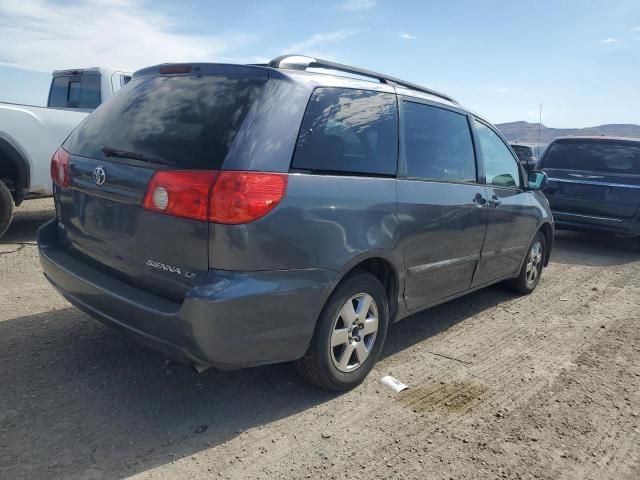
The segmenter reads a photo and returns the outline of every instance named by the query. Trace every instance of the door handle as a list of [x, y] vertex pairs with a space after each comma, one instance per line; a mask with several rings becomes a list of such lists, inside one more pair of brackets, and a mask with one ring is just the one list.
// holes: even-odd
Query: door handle
[[500, 205], [502, 203], [500, 199], [495, 195], [494, 194], [488, 202], [490, 206], [496, 207]]
[[476, 193], [476, 194], [473, 199], [473, 202], [480, 206], [482, 206], [486, 204], [487, 202], [485, 198], [479, 193]]

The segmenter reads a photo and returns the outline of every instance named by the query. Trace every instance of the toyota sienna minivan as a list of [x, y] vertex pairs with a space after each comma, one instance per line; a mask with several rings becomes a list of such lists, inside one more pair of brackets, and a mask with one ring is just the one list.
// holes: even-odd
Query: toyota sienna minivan
[[534, 290], [549, 259], [555, 226], [543, 192], [546, 176], [538, 171], [526, 175], [508, 144], [492, 124], [465, 109], [449, 96], [385, 75], [308, 57], [284, 56], [267, 65], [169, 64], [139, 70], [118, 95], [98, 108], [68, 138], [52, 159], [56, 217], [39, 229], [38, 240], [44, 275], [71, 303], [98, 320], [131, 333], [141, 341], [200, 370], [213, 366], [224, 370], [294, 360], [305, 378], [324, 388], [343, 391], [361, 382], [379, 357], [389, 325], [416, 312], [502, 280], [523, 294]]

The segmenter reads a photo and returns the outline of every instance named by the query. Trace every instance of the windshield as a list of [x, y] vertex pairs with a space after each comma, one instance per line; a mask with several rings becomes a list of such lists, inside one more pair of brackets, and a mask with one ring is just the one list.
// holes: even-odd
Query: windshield
[[611, 173], [640, 175], [640, 143], [621, 141], [593, 140], [595, 141], [565, 141], [554, 143], [546, 154], [542, 166], [546, 168], [590, 171], [604, 173]]
[[[92, 158], [105, 159], [115, 157], [108, 152], [131, 152], [130, 159], [150, 158], [184, 169], [219, 169], [248, 111], [261, 90], [264, 83], [262, 79], [218, 76], [156, 76], [135, 78], [130, 82], [110, 101], [100, 107], [73, 133], [65, 144], [65, 148], [71, 153]], [[127, 158], [126, 154], [117, 157]]]

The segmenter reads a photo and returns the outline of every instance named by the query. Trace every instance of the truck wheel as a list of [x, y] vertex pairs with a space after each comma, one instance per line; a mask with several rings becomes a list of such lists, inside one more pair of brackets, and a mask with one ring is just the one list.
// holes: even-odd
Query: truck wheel
[[359, 272], [346, 278], [332, 294], [322, 312], [308, 351], [297, 363], [298, 370], [309, 382], [326, 389], [337, 391], [349, 390], [361, 383], [373, 367], [381, 352], [386, 335], [389, 316], [386, 292], [377, 278], [366, 272]]
[[4, 182], [0, 179], [0, 237], [2, 237], [8, 228], [11, 223], [13, 214], [13, 207], [14, 205], [12, 196], [9, 190]]

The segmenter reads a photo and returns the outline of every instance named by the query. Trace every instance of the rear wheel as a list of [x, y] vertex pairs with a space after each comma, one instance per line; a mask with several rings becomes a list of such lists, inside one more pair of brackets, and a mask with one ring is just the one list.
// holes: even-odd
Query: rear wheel
[[352, 275], [342, 282], [328, 300], [318, 321], [315, 333], [308, 351], [303, 358], [297, 361], [297, 366], [302, 375], [310, 382], [323, 388], [338, 391], [348, 390], [360, 384], [373, 367], [379, 356], [385, 339], [388, 325], [388, 303], [385, 290], [377, 278], [365, 272]]
[[0, 179], [0, 237], [2, 237], [10, 225], [12, 220], [13, 212], [14, 205], [12, 196], [9, 190], [4, 182]]
[[538, 284], [544, 267], [544, 261], [546, 254], [546, 242], [543, 232], [538, 232], [531, 244], [521, 270], [519, 276], [508, 283], [510, 287], [519, 293], [528, 294], [534, 290]]

